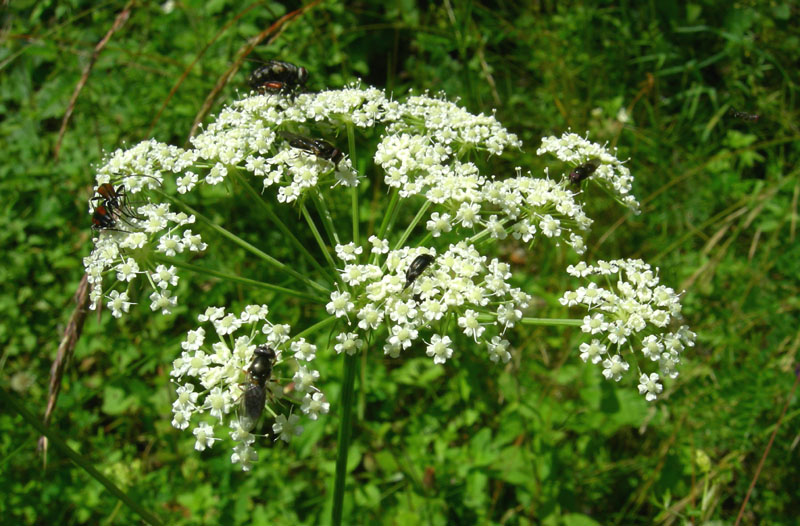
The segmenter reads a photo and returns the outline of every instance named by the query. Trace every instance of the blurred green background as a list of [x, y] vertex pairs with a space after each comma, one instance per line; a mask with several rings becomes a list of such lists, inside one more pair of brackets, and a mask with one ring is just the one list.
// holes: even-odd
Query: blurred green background
[[[508, 366], [488, 365], [484, 356], [465, 352], [441, 368], [423, 355], [389, 362], [379, 353], [370, 354], [357, 385], [360, 415], [354, 433], [346, 510], [347, 524], [482, 524], [587, 526], [597, 524], [733, 524], [783, 409], [789, 403], [742, 517], [742, 524], [796, 524], [800, 515], [800, 407], [793, 387], [800, 339], [800, 300], [798, 73], [800, 38], [797, 1], [591, 2], [389, 2], [243, 3], [226, 0], [155, 2], [21, 1], [0, 6], [0, 195], [0, 383], [39, 416], [45, 409], [50, 366], [69, 315], [92, 235], [86, 201], [93, 191], [93, 168], [105, 153], [150, 137], [182, 147], [207, 100], [212, 114], [246, 90], [246, 78], [260, 59], [282, 58], [310, 69], [309, 88], [339, 87], [356, 78], [396, 93], [439, 89], [474, 112], [490, 112], [525, 141], [524, 151], [505, 156], [495, 174], [519, 165], [539, 172], [549, 161], [534, 156], [541, 136], [572, 130], [617, 147], [633, 173], [643, 213], [634, 217], [600, 197], [587, 210], [596, 221], [589, 242], [588, 258], [640, 257], [660, 268], [663, 283], [684, 290], [685, 314], [699, 341], [660, 401], [648, 405], [631, 384], [613, 385], [577, 357], [578, 331], [519, 327], [510, 338], [518, 346]], [[90, 314], [66, 374], [52, 425], [88, 460], [167, 524], [323, 524], [327, 521], [336, 442], [336, 414], [309, 427], [298, 443], [263, 445], [254, 472], [242, 473], [231, 464], [226, 446], [197, 454], [190, 434], [170, 427], [173, 391], [167, 376], [181, 339], [205, 305], [259, 302], [253, 291], [213, 282], [182, 281], [182, 303], [172, 316], [150, 316], [145, 303], [121, 320]], [[39, 433], [5, 405], [0, 414], [0, 524], [134, 524], [140, 519], [64, 456], [51, 449], [45, 469], [34, 448]], [[515, 263], [519, 285], [544, 299], [533, 316], [568, 317], [555, 298], [575, 283], [562, 271], [575, 257], [552, 245], [524, 255], [511, 243], [499, 248]], [[320, 369], [335, 412], [341, 360], [320, 353]], [[220, 216], [239, 217], [249, 206], [243, 194], [214, 203]], [[247, 43], [286, 15], [291, 13], [227, 79]], [[275, 301], [270, 319], [301, 317], [302, 306]], [[78, 95], [56, 158], [62, 121], [86, 67], [90, 73]], [[94, 57], [93, 52], [126, 8], [129, 13]], [[759, 115], [758, 121], [735, 119], [731, 109]], [[225, 256], [246, 268], [246, 255], [235, 251]]]

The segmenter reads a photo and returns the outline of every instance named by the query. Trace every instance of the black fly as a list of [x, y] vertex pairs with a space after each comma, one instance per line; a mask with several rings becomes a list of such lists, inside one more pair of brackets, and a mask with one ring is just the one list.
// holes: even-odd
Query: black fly
[[255, 350], [252, 360], [247, 369], [249, 383], [242, 396], [240, 426], [248, 431], [254, 428], [264, 409], [266, 398], [266, 385], [272, 374], [272, 370], [276, 356], [275, 351], [267, 345], [260, 345]]
[[572, 184], [576, 185], [586, 179], [594, 173], [599, 166], [599, 163], [595, 161], [589, 161], [579, 166], [575, 167], [568, 177]]
[[286, 62], [275, 60], [270, 60], [265, 65], [258, 68], [249, 76], [249, 84], [252, 89], [259, 92], [281, 93], [294, 95], [296, 91], [304, 86], [308, 77], [308, 72], [305, 68]]
[[317, 157], [328, 160], [334, 163], [337, 168], [339, 163], [344, 157], [343, 152], [330, 143], [324, 140], [310, 138], [285, 131], [280, 131], [281, 136], [285, 138], [293, 148], [300, 149], [311, 153]]

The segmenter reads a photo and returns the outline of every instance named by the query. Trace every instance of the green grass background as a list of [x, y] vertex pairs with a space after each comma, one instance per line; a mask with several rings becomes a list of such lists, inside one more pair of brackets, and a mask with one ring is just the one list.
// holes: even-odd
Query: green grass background
[[[800, 409], [794, 386], [800, 337], [798, 210], [800, 159], [798, 120], [799, 8], [797, 1], [652, 1], [400, 2], [318, 2], [284, 24], [249, 56], [289, 60], [310, 69], [309, 88], [339, 87], [356, 78], [401, 96], [411, 90], [442, 91], [474, 112], [490, 112], [525, 141], [525, 150], [502, 159], [497, 175], [521, 165], [536, 172], [548, 164], [534, 154], [541, 137], [570, 129], [616, 147], [629, 163], [644, 213], [633, 217], [600, 197], [587, 210], [596, 221], [588, 245], [590, 259], [640, 257], [661, 268], [662, 282], [684, 290], [685, 316], [698, 337], [676, 381], [667, 383], [662, 400], [648, 405], [631, 384], [613, 386], [576, 356], [581, 337], [575, 330], [521, 327], [510, 336], [518, 346], [511, 364], [489, 367], [484, 357], [466, 351], [441, 368], [422, 355], [386, 362], [380, 353], [370, 353], [357, 382], [358, 405], [345, 514], [348, 524], [484, 524], [585, 526], [599, 524], [733, 524], [785, 404], [789, 404], [744, 513], [742, 524], [789, 525], [800, 522]], [[106, 152], [149, 138], [183, 146], [200, 109], [248, 41], [301, 4], [194, 0], [131, 3], [129, 16], [100, 51], [75, 104], [57, 159], [54, 154], [63, 117], [92, 52], [126, 5], [123, 1], [15, 1], [0, 5], [0, 240], [0, 383], [39, 416], [45, 409], [49, 372], [92, 241], [86, 201], [93, 191], [93, 169]], [[261, 302], [255, 291], [210, 280], [188, 283], [180, 285], [182, 303], [172, 316], [151, 316], [143, 304], [122, 320], [90, 315], [65, 377], [53, 425], [91, 463], [167, 524], [323, 524], [329, 519], [341, 360], [322, 356], [320, 366], [334, 410], [294, 443], [260, 447], [261, 459], [251, 474], [238, 472], [224, 446], [196, 454], [191, 435], [171, 428], [169, 366], [204, 305]], [[35, 449], [38, 432], [6, 405], [0, 415], [0, 524], [135, 524], [140, 520], [88, 474], [52, 449], [45, 468]], [[562, 269], [575, 258], [547, 244], [515, 260], [518, 284], [545, 299], [534, 316], [568, 316], [555, 300], [572, 282]], [[246, 223], [258, 215], [244, 195], [218, 195], [212, 206], [221, 220]], [[211, 114], [246, 90], [246, 77], [258, 64], [248, 60], [212, 99]], [[272, 319], [302, 317], [302, 304], [272, 300]], [[244, 273], [249, 270], [247, 255], [232, 249], [225, 262]], [[266, 228], [248, 234], [264, 246], [279, 246]], [[757, 122], [733, 119], [730, 108], [761, 115]], [[630, 117], [624, 125], [616, 118], [622, 108]]]

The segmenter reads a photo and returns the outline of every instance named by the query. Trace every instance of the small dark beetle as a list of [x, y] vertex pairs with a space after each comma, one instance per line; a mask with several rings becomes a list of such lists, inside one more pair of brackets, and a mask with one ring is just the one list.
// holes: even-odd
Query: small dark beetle
[[434, 260], [434, 256], [426, 254], [421, 254], [415, 258], [409, 266], [406, 273], [406, 282], [403, 290], [409, 287], [424, 271]]

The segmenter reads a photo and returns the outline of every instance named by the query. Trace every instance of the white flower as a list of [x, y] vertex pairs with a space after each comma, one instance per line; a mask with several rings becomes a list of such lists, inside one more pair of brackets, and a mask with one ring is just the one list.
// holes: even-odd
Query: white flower
[[231, 456], [231, 463], [241, 463], [243, 471], [248, 471], [252, 469], [252, 465], [258, 460], [258, 454], [256, 450], [249, 445], [243, 443], [235, 445], [234, 452]]
[[165, 265], [158, 265], [155, 271], [151, 273], [151, 277], [159, 288], [164, 289], [171, 285], [174, 286], [178, 284], [178, 278], [175, 267], [171, 265], [168, 269]]
[[609, 323], [605, 322], [603, 314], [598, 313], [593, 316], [585, 316], [583, 320], [583, 325], [581, 326], [581, 330], [588, 333], [595, 334], [607, 331]]
[[602, 355], [606, 353], [606, 347], [597, 339], [593, 339], [591, 344], [583, 343], [579, 346], [581, 351], [580, 358], [585, 362], [591, 360], [591, 363], [596, 364], [602, 360]]
[[643, 374], [640, 376], [638, 388], [640, 394], [645, 394], [645, 398], [648, 402], [656, 400], [658, 394], [662, 393], [663, 387], [659, 382], [660, 378], [657, 373], [652, 373], [649, 375]]
[[388, 240], [380, 239], [374, 235], [369, 237], [368, 241], [372, 244], [371, 253], [376, 254], [383, 254], [389, 252], [389, 247]]
[[117, 280], [122, 281], [129, 282], [133, 280], [139, 272], [139, 268], [137, 262], [132, 259], [127, 259], [122, 262], [116, 267], [117, 273]]
[[481, 209], [480, 204], [476, 203], [462, 202], [456, 215], [456, 221], [466, 228], [472, 228], [479, 219], [480, 209]]
[[314, 360], [316, 352], [316, 346], [305, 341], [304, 337], [299, 339], [299, 340], [292, 342], [290, 348], [293, 353], [296, 360], [301, 361], [310, 361]]
[[303, 426], [298, 425], [299, 419], [297, 415], [291, 414], [288, 419], [283, 415], [278, 415], [275, 422], [272, 427], [273, 433], [279, 436], [280, 439], [288, 443], [291, 440], [292, 436], [299, 436], [303, 430]]
[[471, 310], [467, 310], [462, 316], [458, 317], [458, 324], [463, 330], [464, 334], [476, 340], [482, 335], [486, 328], [479, 324], [476, 311]]
[[621, 380], [624, 372], [628, 370], [630, 366], [627, 362], [623, 361], [619, 355], [615, 355], [608, 359], [604, 360], [602, 364], [604, 368], [603, 374], [608, 380], [612, 379], [617, 382]]
[[388, 341], [392, 346], [399, 347], [404, 349], [408, 348], [417, 337], [418, 335], [418, 330], [409, 325], [396, 325], [391, 327], [391, 336]]
[[426, 353], [429, 357], [433, 357], [435, 364], [444, 364], [446, 360], [452, 357], [453, 351], [450, 346], [452, 342], [448, 336], [441, 337], [443, 336], [437, 334], [432, 336], [431, 343], [427, 346]]
[[205, 422], [201, 422], [198, 427], [193, 430], [193, 433], [196, 438], [195, 449], [199, 451], [202, 451], [213, 446], [215, 440], [212, 427]]
[[450, 221], [450, 215], [445, 213], [440, 215], [437, 211], [431, 214], [431, 219], [426, 223], [427, 229], [432, 232], [433, 237], [439, 237], [442, 232], [450, 232], [452, 228]]
[[358, 333], [341, 333], [336, 336], [336, 340], [339, 342], [334, 347], [335, 351], [340, 354], [344, 352], [349, 355], [354, 354], [363, 347], [364, 341], [358, 337]]
[[173, 297], [171, 290], [162, 290], [157, 292], [153, 292], [149, 297], [151, 302], [150, 306], [151, 310], [156, 311], [160, 310], [162, 314], [169, 314], [173, 308], [177, 305], [177, 297]]
[[174, 410], [193, 410], [199, 394], [194, 391], [194, 385], [190, 383], [186, 383], [176, 389], [177, 398], [172, 406]]
[[230, 313], [225, 316], [214, 321], [214, 327], [217, 333], [221, 336], [232, 334], [240, 328], [242, 324], [242, 320], [237, 316], [232, 313]]
[[206, 397], [206, 402], [209, 407], [209, 414], [214, 417], [220, 420], [223, 420], [225, 415], [229, 413], [231, 408], [232, 402], [231, 395], [228, 391], [224, 391], [218, 386], [212, 389]]
[[354, 303], [350, 299], [350, 292], [345, 292], [333, 291], [331, 294], [331, 301], [326, 305], [326, 309], [329, 314], [335, 314], [336, 317], [345, 317], [354, 307]]
[[319, 379], [320, 375], [319, 371], [313, 370], [309, 371], [305, 365], [300, 365], [292, 379], [295, 385], [295, 389], [299, 392], [307, 392], [312, 388], [314, 383]]
[[199, 180], [198, 175], [192, 172], [186, 172], [183, 176], [176, 179], [178, 193], [184, 194], [192, 190]]
[[642, 340], [643, 347], [642, 350], [643, 355], [653, 361], [657, 361], [659, 359], [664, 347], [656, 335], [649, 335]]
[[508, 349], [511, 343], [506, 340], [502, 339], [498, 336], [494, 336], [488, 344], [490, 359], [493, 362], [498, 362], [500, 359], [503, 363], [507, 363], [510, 359], [511, 355]]
[[188, 427], [191, 416], [191, 412], [187, 410], [180, 409], [173, 411], [173, 419], [171, 423], [172, 426], [178, 429], [183, 430]]
[[359, 320], [358, 326], [363, 330], [367, 330], [369, 329], [374, 330], [378, 328], [382, 322], [384, 317], [383, 311], [379, 311], [373, 303], [367, 303], [362, 309], [358, 311], [357, 316]]
[[301, 412], [306, 413], [311, 420], [317, 420], [320, 413], [321, 414], [326, 414], [329, 412], [330, 404], [325, 399], [323, 393], [319, 392], [312, 393], [307, 393], [303, 399], [301, 407]]
[[170, 234], [166, 234], [159, 239], [159, 243], [157, 249], [158, 251], [163, 253], [169, 257], [173, 257], [177, 254], [183, 252], [184, 248], [184, 244], [179, 236]]
[[227, 175], [227, 169], [222, 163], [217, 163], [208, 173], [205, 178], [205, 182], [211, 185], [215, 185], [221, 182]]
[[353, 242], [343, 245], [336, 245], [335, 250], [338, 258], [346, 262], [351, 261], [355, 261], [359, 255], [363, 252], [363, 247], [356, 247], [354, 243]]
[[108, 298], [109, 300], [108, 305], [112, 311], [112, 315], [116, 318], [120, 318], [123, 312], [125, 313], [129, 312], [130, 307], [132, 303], [128, 301], [129, 299], [127, 292], [120, 292], [113, 289], [109, 294]]

